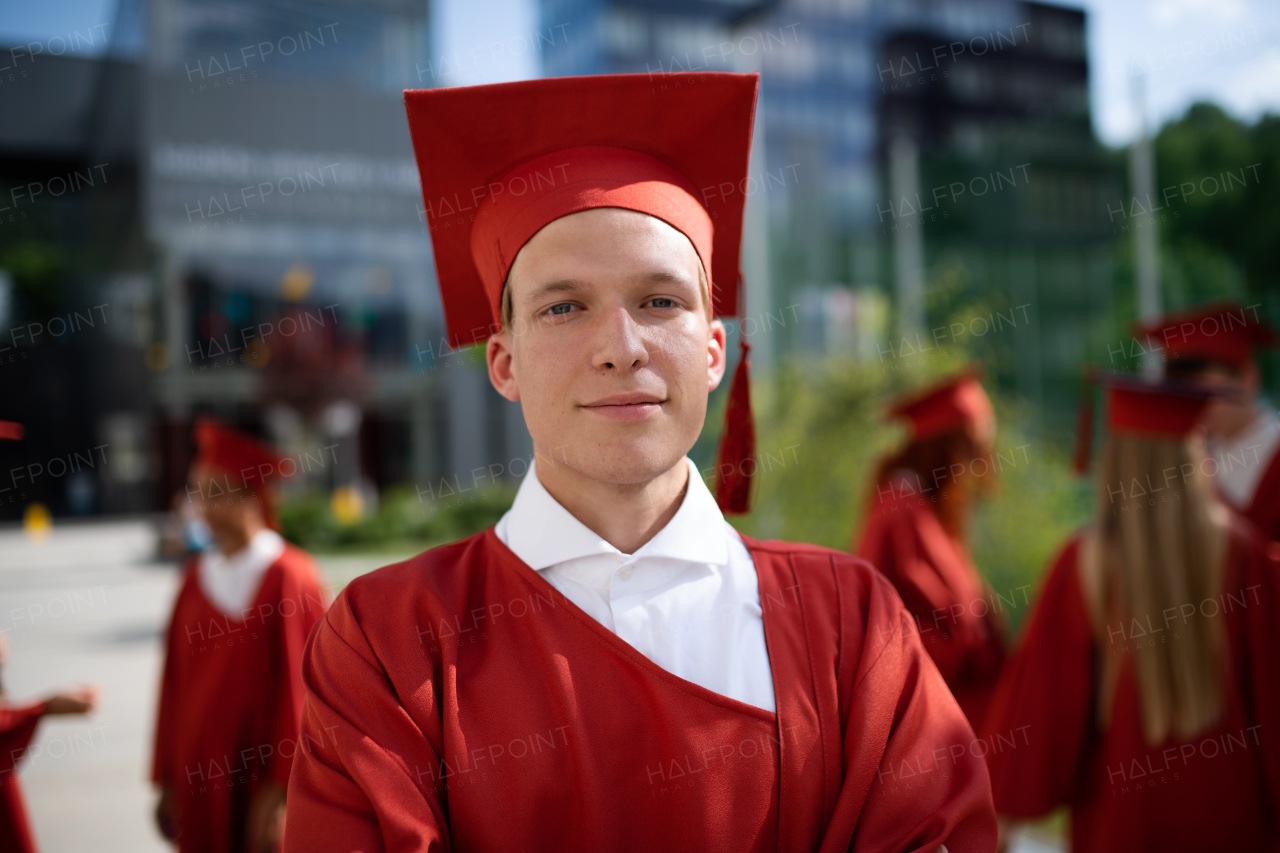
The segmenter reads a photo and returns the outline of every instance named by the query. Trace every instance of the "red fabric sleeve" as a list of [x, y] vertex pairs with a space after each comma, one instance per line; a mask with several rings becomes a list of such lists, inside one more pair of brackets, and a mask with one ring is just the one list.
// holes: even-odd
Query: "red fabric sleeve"
[[1093, 733], [1096, 702], [1095, 645], [1077, 570], [1080, 539], [1076, 538], [1061, 551], [1050, 570], [1019, 647], [1002, 674], [986, 720], [985, 732], [989, 740], [999, 737], [1013, 740], [1015, 746], [991, 751], [988, 758], [996, 807], [999, 813], [1022, 817], [1036, 817], [1072, 800], [1088, 742]]
[[425, 678], [416, 696], [403, 698], [430, 711], [421, 717], [430, 721], [427, 730], [420, 729], [405, 709], [362, 630], [347, 590], [340, 594], [309, 640], [303, 658], [304, 701], [301, 736], [309, 746], [298, 751], [289, 783], [284, 853], [344, 853], [394, 850], [403, 853], [449, 850], [445, 810], [429, 769], [410, 767], [402, 757], [422, 753], [424, 738], [437, 760], [444, 752], [438, 686], [432, 678]]
[[[921, 642], [915, 626], [890, 584], [877, 575], [867, 589], [866, 633], [860, 656], [842, 654], [840, 682], [853, 684], [843, 725], [842, 739], [846, 778], [827, 838], [839, 837], [834, 824], [851, 820], [852, 842], [848, 849], [860, 853], [934, 852], [944, 848], [952, 853], [989, 853], [995, 848], [996, 828], [986, 767], [980, 751], [974, 749], [975, 735]], [[851, 807], [862, 798], [860, 809]]]
[[280, 617], [274, 621], [274, 637], [271, 645], [275, 652], [276, 673], [272, 681], [277, 691], [270, 701], [274, 711], [271, 743], [279, 745], [265, 763], [266, 778], [281, 785], [287, 785], [292, 765], [300, 749], [286, 749], [281, 745], [298, 742], [304, 699], [304, 690], [302, 674], [304, 648], [311, 631], [324, 615], [325, 605], [313, 560], [303, 552], [290, 548], [284, 556], [279, 605]]
[[176, 732], [176, 722], [174, 718], [175, 692], [177, 688], [177, 663], [179, 656], [175, 647], [175, 625], [180, 605], [188, 587], [194, 581], [194, 561], [188, 561], [183, 581], [179, 586], [165, 636], [165, 653], [160, 686], [153, 751], [151, 782], [160, 787], [172, 784], [171, 774], [174, 762], [173, 753], [173, 743]]
[[0, 700], [0, 773], [12, 772], [21, 760], [32, 738], [41, 719], [47, 710], [48, 701], [21, 706], [13, 706]]

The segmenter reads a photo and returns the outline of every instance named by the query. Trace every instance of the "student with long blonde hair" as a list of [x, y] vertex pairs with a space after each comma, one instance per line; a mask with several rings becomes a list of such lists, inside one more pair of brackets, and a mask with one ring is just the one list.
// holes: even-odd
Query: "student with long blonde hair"
[[1209, 397], [1192, 387], [1110, 378], [1107, 382], [1109, 438], [1097, 474], [1097, 505], [1093, 524], [1069, 540], [1052, 565], [1020, 646], [1001, 679], [987, 721], [988, 759], [998, 811], [1009, 817], [1035, 817], [1063, 805], [1071, 808], [1071, 849], [1081, 851], [1271, 850], [1280, 840], [1274, 816], [1280, 813], [1280, 691], [1275, 680], [1280, 612], [1280, 566], [1264, 537], [1217, 499], [1197, 423]]

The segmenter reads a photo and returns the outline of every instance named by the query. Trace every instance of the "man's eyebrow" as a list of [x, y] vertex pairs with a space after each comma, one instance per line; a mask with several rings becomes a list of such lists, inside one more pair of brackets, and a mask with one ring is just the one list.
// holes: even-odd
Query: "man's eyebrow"
[[[540, 285], [533, 289], [525, 299], [536, 301], [554, 294], [579, 292], [588, 289], [588, 285], [581, 280], [572, 278], [554, 280]], [[667, 270], [656, 270], [641, 274], [637, 277], [643, 282], [661, 284], [666, 283], [685, 284], [696, 286], [694, 282], [689, 281], [687, 277], [675, 272]]]
[[690, 281], [687, 277], [671, 271], [665, 270], [657, 270], [641, 275], [642, 280], [653, 283], [678, 283], [682, 284], [695, 283]]
[[530, 292], [528, 299], [535, 300], [551, 294], [581, 291], [585, 285], [578, 279], [559, 279], [540, 285]]

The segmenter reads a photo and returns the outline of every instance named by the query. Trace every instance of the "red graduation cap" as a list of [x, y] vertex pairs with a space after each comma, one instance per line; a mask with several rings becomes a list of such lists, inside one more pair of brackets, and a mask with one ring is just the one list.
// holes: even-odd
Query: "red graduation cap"
[[995, 419], [992, 405], [979, 380], [982, 372], [977, 368], [969, 368], [958, 375], [954, 375], [920, 390], [915, 390], [894, 400], [887, 410], [886, 417], [907, 419], [912, 424], [912, 441], [922, 441], [954, 430], [965, 429], [975, 438], [994, 435]]
[[[458, 347], [486, 340], [499, 326], [502, 288], [517, 253], [540, 228], [563, 216], [592, 208], [615, 207], [646, 213], [666, 222], [689, 238], [708, 273], [714, 315], [735, 316], [739, 313], [740, 249], [758, 74], [701, 73], [650, 75], [608, 75], [545, 79], [481, 86], [405, 91], [405, 101], [451, 346]], [[747, 346], [742, 340], [743, 355], [732, 381], [719, 462], [716, 494], [724, 511], [746, 511], [751, 480], [745, 460], [754, 456], [754, 433], [750, 412]]]
[[284, 457], [273, 447], [248, 434], [229, 427], [209, 417], [197, 418], [193, 430], [197, 453], [192, 465], [202, 465], [219, 470], [243, 483], [258, 495], [267, 526], [277, 531], [281, 529], [275, 506], [275, 497], [269, 483], [281, 476], [287, 476], [280, 467]]
[[201, 464], [235, 476], [249, 484], [257, 481], [265, 484], [283, 475], [281, 464], [284, 457], [271, 446], [248, 434], [229, 427], [211, 418], [201, 416], [194, 425], [194, 435], [197, 454], [192, 466]]
[[19, 423], [0, 420], [0, 440], [21, 440], [24, 435], [24, 429], [23, 425]]
[[1171, 359], [1206, 358], [1241, 367], [1251, 360], [1255, 349], [1261, 346], [1273, 346], [1280, 340], [1272, 327], [1258, 318], [1256, 308], [1246, 308], [1233, 301], [1219, 301], [1199, 306], [1186, 311], [1166, 315], [1155, 321], [1134, 323], [1135, 334], [1148, 336], [1157, 342]]
[[1098, 380], [1106, 388], [1108, 409], [1107, 424], [1112, 434], [1132, 434], [1163, 438], [1176, 438], [1189, 434], [1198, 424], [1206, 406], [1215, 395], [1213, 389], [1197, 383], [1165, 381], [1151, 382], [1140, 379], [1106, 374]]
[[[1107, 397], [1107, 426], [1112, 435], [1133, 435], [1161, 439], [1176, 439], [1187, 435], [1197, 426], [1208, 403], [1221, 392], [1202, 383], [1170, 380], [1153, 381], [1134, 376], [1099, 372], [1090, 367], [1086, 372], [1086, 381], [1102, 385]], [[1087, 472], [1092, 444], [1093, 420], [1092, 395], [1086, 386], [1079, 413], [1072, 467], [1079, 475]]]

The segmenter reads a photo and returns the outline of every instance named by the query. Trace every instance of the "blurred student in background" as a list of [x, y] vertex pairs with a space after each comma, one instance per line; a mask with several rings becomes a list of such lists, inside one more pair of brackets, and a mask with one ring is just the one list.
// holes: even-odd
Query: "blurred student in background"
[[309, 632], [323, 614], [325, 606], [312, 557], [281, 538], [271, 482], [281, 474], [281, 456], [251, 436], [204, 419], [195, 426], [196, 457], [190, 469], [188, 496], [208, 526], [214, 544], [188, 561], [169, 627], [154, 750], [153, 780], [160, 792], [155, 816], [162, 834], [184, 852], [224, 853], [274, 850], [282, 836], [286, 787], [294, 755], [299, 751], [298, 733], [302, 703], [301, 654]]
[[853, 551], [876, 566], [893, 584], [914, 618], [922, 641], [972, 725], [977, 730], [1004, 659], [1004, 631], [986, 585], [974, 565], [966, 545], [970, 517], [976, 497], [991, 484], [991, 464], [996, 424], [990, 400], [971, 371], [900, 398], [889, 407], [888, 416], [907, 420], [911, 433], [905, 447], [879, 463], [863, 529]]
[[1246, 307], [1230, 302], [1216, 302], [1137, 326], [1138, 333], [1149, 337], [1163, 349], [1166, 376], [1172, 379], [1191, 380], [1216, 387], [1221, 393], [1208, 404], [1202, 421], [1207, 433], [1213, 481], [1223, 499], [1257, 525], [1273, 540], [1280, 540], [1280, 420], [1273, 408], [1259, 399], [1261, 378], [1256, 361], [1258, 349], [1276, 344], [1280, 339], [1272, 328], [1260, 320], [1256, 305]]
[[1003, 675], [985, 725], [996, 805], [1003, 816], [1031, 818], [1063, 805], [1071, 808], [1071, 849], [1093, 853], [1141, 850], [1183, 851], [1275, 849], [1280, 798], [1280, 685], [1274, 677], [1280, 662], [1274, 626], [1280, 623], [1280, 568], [1270, 542], [1221, 503], [1206, 472], [1206, 458], [1196, 425], [1210, 399], [1202, 389], [1107, 378], [1109, 438], [1097, 474], [1097, 505], [1093, 524], [1071, 538], [1053, 562], [1020, 644]]

